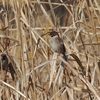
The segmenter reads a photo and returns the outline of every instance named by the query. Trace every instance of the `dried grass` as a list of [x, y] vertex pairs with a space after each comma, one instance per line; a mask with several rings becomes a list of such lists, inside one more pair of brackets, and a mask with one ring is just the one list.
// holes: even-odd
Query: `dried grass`
[[[4, 77], [6, 81], [0, 80], [0, 100], [66, 100], [100, 100], [100, 77], [99, 79], [100, 73], [100, 51], [99, 53], [100, 47], [100, 33], [99, 35], [100, 29], [100, 4], [99, 0], [76, 0], [73, 2], [69, 0], [63, 2], [63, 0], [57, 1], [59, 0], [54, 0], [54, 2], [48, 0], [48, 2], [37, 0], [2, 0], [0, 3], [6, 11], [0, 12], [0, 50], [8, 56], [9, 62], [13, 67], [14, 71], [8, 71]], [[67, 54], [73, 54], [77, 56], [76, 61], [72, 58], [74, 56], [69, 56], [68, 62], [65, 62], [62, 57], [62, 55], [57, 54], [50, 49], [49, 42], [49, 35], [40, 36], [52, 30], [58, 31], [60, 36], [63, 40], [65, 45]], [[62, 61], [66, 64], [63, 68], [61, 65]], [[39, 37], [40, 39], [38, 46], [37, 45]], [[12, 78], [12, 74], [14, 74], [14, 79]], [[80, 68], [83, 66], [84, 70]]]

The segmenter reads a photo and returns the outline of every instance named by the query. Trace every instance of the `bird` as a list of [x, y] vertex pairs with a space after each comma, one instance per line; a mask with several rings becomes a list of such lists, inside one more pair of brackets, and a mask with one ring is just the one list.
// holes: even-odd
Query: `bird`
[[13, 80], [15, 79], [15, 73], [16, 73], [11, 62], [9, 62], [6, 54], [2, 53], [1, 55], [0, 53], [0, 75], [1, 73], [0, 79], [4, 80], [5, 82], [6, 80], [6, 75], [8, 71], [9, 71], [11, 75]]
[[6, 55], [7, 54], [2, 54], [4, 53], [0, 54], [0, 78], [2, 81], [6, 81], [6, 77], [8, 68], [8, 59]]
[[67, 62], [67, 57], [65, 53], [66, 53], [66, 51], [63, 40], [60, 38], [58, 32], [54, 31], [50, 32], [49, 33], [50, 37], [49, 44], [50, 42], [50, 46], [54, 52], [62, 54], [65, 61], [66, 60]]
[[[77, 63], [78, 63], [80, 67], [83, 71], [83, 73], [85, 73], [84, 68], [79, 58], [74, 54], [67, 54], [66, 56], [66, 51], [63, 40], [60, 38], [58, 32], [54, 31], [50, 32], [49, 33], [50, 37], [49, 44], [50, 42], [50, 46], [54, 52], [60, 53], [63, 54], [63, 59], [66, 61], [68, 61], [68, 56], [70, 56], [74, 58]], [[64, 64], [62, 61], [61, 65], [64, 66]]]
[[1, 54], [0, 57], [0, 71], [2, 69], [3, 70], [7, 70], [8, 68], [8, 59], [6, 55], [7, 54]]

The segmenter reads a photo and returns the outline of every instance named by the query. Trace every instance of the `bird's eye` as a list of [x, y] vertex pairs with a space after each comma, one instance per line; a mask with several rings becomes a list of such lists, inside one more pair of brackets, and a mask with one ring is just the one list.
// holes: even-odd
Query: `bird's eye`
[[53, 37], [52, 33], [50, 36]]

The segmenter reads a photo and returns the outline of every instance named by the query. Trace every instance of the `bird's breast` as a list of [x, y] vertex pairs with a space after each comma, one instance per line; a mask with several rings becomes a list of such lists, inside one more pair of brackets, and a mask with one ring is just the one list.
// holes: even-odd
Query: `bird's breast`
[[63, 46], [63, 42], [61, 41], [60, 40], [58, 37], [52, 37], [50, 40], [50, 45], [53, 50], [58, 53], [62, 53]]

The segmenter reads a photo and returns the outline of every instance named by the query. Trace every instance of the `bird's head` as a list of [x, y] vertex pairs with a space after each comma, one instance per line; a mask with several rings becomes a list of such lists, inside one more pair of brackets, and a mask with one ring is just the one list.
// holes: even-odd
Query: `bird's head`
[[59, 36], [58, 32], [54, 31], [50, 32], [49, 31], [49, 35], [52, 37], [57, 36]]

